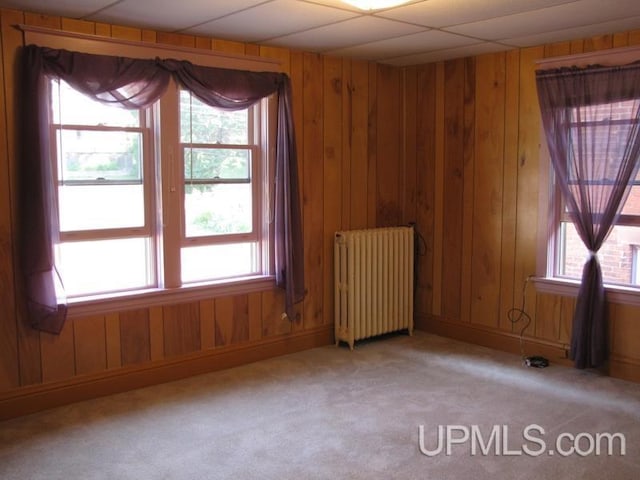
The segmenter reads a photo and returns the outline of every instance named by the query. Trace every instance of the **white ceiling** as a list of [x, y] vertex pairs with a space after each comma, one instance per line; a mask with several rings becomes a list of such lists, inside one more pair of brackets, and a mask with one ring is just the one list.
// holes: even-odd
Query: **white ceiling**
[[403, 6], [368, 12], [361, 11], [337, 0], [35, 0], [0, 0], [0, 6], [67, 17], [233, 40], [376, 61], [399, 66], [424, 63], [459, 57], [632, 30], [640, 28], [640, 0], [413, 0]]

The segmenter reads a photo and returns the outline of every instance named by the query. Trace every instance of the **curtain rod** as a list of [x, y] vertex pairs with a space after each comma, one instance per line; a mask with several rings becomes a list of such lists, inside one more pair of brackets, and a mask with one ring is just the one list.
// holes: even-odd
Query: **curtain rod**
[[621, 47], [563, 56], [544, 58], [536, 60], [536, 69], [549, 69], [572, 66], [583, 67], [590, 65], [617, 66], [629, 64], [640, 60], [640, 45], [636, 46]]
[[[34, 43], [42, 46], [80, 51], [87, 53], [98, 53], [139, 58], [153, 58], [158, 56], [158, 50], [166, 51], [168, 56], [178, 59], [188, 60], [204, 66], [213, 66], [260, 71], [281, 71], [281, 63], [278, 59], [249, 55], [241, 55], [211, 50], [132, 40], [119, 39], [111, 37], [60, 30], [52, 28], [19, 24], [15, 24], [15, 28], [23, 32], [25, 44]], [[122, 47], [128, 47], [123, 53]]]

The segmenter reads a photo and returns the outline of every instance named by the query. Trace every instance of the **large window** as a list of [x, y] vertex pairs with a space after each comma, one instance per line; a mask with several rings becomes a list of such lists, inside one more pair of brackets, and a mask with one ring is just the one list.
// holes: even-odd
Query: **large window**
[[[606, 163], [612, 171], [591, 173], [589, 177], [602, 179], [596, 184], [590, 183], [589, 188], [611, 189], [615, 181], [617, 165], [609, 159], [622, 158], [629, 130], [634, 126], [634, 115], [637, 105], [635, 101], [621, 101], [602, 105], [597, 108], [591, 107], [589, 116], [575, 107], [571, 121], [569, 142], [573, 146], [569, 151], [577, 151], [579, 142], [590, 142], [594, 147], [590, 149], [595, 157], [594, 168], [603, 168]], [[632, 186], [621, 215], [598, 254], [605, 284], [613, 286], [635, 287], [639, 286], [637, 249], [640, 244], [640, 173]], [[588, 253], [567, 213], [567, 209], [562, 200], [559, 186], [554, 184], [552, 193], [554, 198], [555, 220], [550, 237], [549, 250], [552, 254], [548, 274], [553, 277], [579, 280]], [[574, 190], [584, 187], [576, 178], [569, 178], [569, 187]], [[617, 127], [610, 128], [612, 121]]]
[[79, 93], [62, 81], [51, 80], [51, 132], [57, 197], [55, 202], [60, 226], [60, 239], [56, 246], [56, 263], [69, 298], [117, 293], [169, 286], [175, 286], [268, 274], [268, 219], [264, 176], [269, 172], [263, 137], [266, 108], [261, 104], [244, 110], [224, 111], [206, 105], [187, 91], [171, 88], [159, 104], [145, 110], [129, 110], [100, 104]]

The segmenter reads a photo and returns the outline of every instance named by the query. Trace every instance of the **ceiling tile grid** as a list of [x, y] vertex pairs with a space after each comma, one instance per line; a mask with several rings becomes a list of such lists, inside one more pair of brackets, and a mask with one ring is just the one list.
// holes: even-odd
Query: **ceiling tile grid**
[[356, 58], [397, 65], [410, 65], [599, 35], [640, 29], [640, 0], [411, 0], [398, 7], [369, 11], [362, 11], [339, 0], [180, 0], [0, 0], [0, 7], [45, 14], [232, 40]]

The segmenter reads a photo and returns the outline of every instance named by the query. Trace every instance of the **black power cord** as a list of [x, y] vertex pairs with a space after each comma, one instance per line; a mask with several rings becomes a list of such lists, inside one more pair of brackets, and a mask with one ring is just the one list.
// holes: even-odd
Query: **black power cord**
[[548, 366], [549, 362], [545, 357], [539, 356], [526, 356], [524, 350], [523, 339], [524, 333], [530, 325], [532, 321], [531, 317], [526, 311], [526, 289], [529, 282], [533, 275], [529, 275], [525, 280], [522, 290], [522, 299], [520, 308], [514, 307], [507, 312], [507, 317], [513, 325], [515, 325], [525, 318], [526, 322], [520, 331], [519, 336], [520, 351], [522, 359], [524, 365], [528, 367], [543, 368]]

